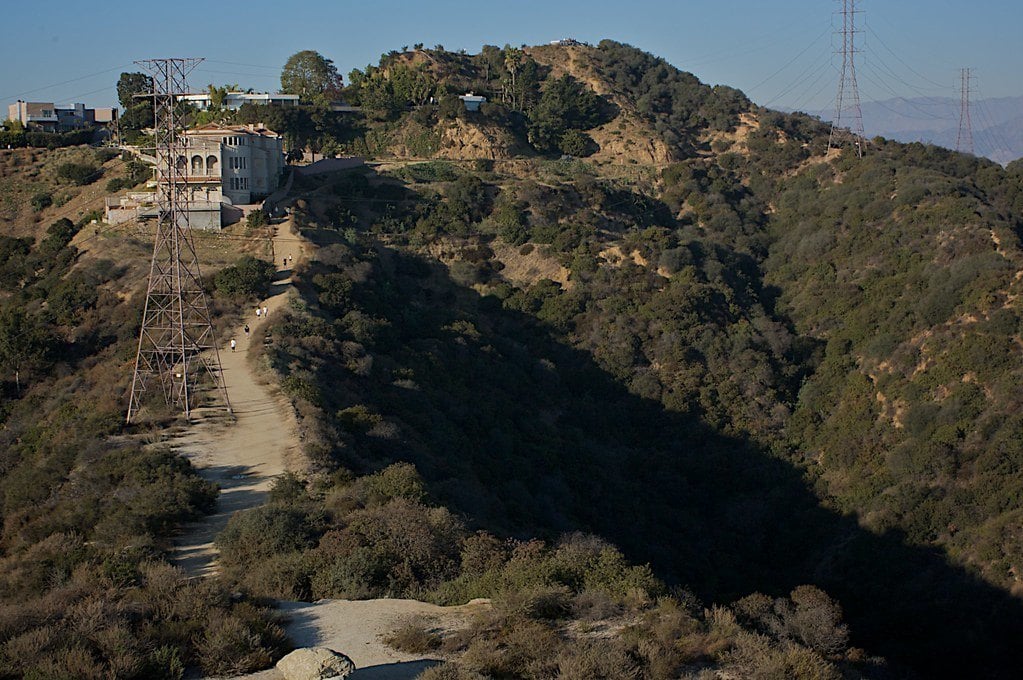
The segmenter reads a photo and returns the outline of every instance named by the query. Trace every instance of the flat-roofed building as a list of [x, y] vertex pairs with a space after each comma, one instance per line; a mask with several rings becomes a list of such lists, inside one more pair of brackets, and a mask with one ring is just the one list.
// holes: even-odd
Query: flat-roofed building
[[487, 102], [487, 98], [470, 92], [458, 97], [463, 103], [466, 111], [479, 111], [482, 104]]
[[[252, 93], [238, 92], [228, 92], [224, 96], [221, 106], [223, 109], [235, 111], [241, 108], [246, 103], [287, 107], [297, 107], [299, 103], [299, 95], [289, 94]], [[213, 96], [209, 93], [195, 93], [176, 96], [179, 101], [186, 102], [191, 104], [200, 110], [207, 110], [213, 106]]]
[[22, 123], [27, 128], [32, 128], [48, 130], [56, 130], [59, 121], [55, 105], [51, 102], [28, 102], [20, 100], [8, 106], [8, 119]]
[[27, 128], [54, 132], [75, 130], [96, 126], [104, 126], [116, 122], [118, 109], [112, 107], [88, 108], [83, 103], [77, 103], [66, 106], [57, 106], [51, 102], [28, 102], [20, 100], [8, 106], [8, 119], [20, 122]]

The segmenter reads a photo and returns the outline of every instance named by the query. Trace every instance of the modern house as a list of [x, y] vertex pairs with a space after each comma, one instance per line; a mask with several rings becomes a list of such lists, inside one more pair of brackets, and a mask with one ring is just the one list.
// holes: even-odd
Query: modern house
[[[299, 103], [299, 95], [289, 94], [280, 94], [233, 92], [227, 92], [221, 105], [223, 109], [235, 111], [241, 108], [243, 104], [249, 103], [259, 105], [270, 105], [288, 107], [297, 107]], [[178, 101], [186, 102], [191, 104], [200, 110], [207, 110], [213, 105], [212, 94], [208, 93], [202, 93], [186, 94], [177, 96]]]
[[[278, 187], [284, 168], [283, 140], [280, 135], [260, 125], [227, 126], [216, 124], [210, 124], [186, 131], [179, 138], [183, 151], [173, 161], [175, 174], [185, 185], [189, 227], [215, 230], [240, 218], [243, 211], [239, 206], [252, 205], [274, 192]], [[147, 206], [155, 204], [155, 195], [144, 196], [137, 193], [107, 203], [106, 222], [117, 223], [154, 214]]]
[[80, 129], [97, 126], [105, 126], [116, 122], [119, 109], [111, 107], [87, 108], [83, 103], [77, 103], [64, 107], [55, 106], [53, 102], [28, 102], [20, 100], [8, 106], [8, 120], [21, 122], [26, 128], [55, 132]]

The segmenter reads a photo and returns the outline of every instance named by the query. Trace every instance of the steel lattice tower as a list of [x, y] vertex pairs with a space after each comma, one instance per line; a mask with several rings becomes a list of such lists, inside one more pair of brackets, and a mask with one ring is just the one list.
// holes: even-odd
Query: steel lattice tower
[[835, 114], [829, 138], [828, 149], [837, 148], [850, 141], [854, 146], [858, 157], [862, 157], [865, 138], [854, 56], [861, 51], [856, 48], [856, 36], [863, 31], [856, 28], [856, 15], [863, 13], [855, 8], [857, 0], [838, 0], [842, 7], [841, 53], [842, 57], [842, 68], [836, 100]]
[[964, 67], [961, 71], [961, 83], [960, 87], [961, 99], [961, 107], [956, 145], [956, 151], [970, 154], [974, 154], [974, 148], [970, 107], [972, 69]]
[[157, 199], [159, 215], [127, 417], [129, 423], [136, 417], [150, 389], [157, 384], [168, 406], [180, 408], [188, 418], [197, 404], [198, 391], [217, 392], [229, 413], [230, 406], [209, 309], [203, 288], [197, 255], [189, 226], [187, 165], [179, 160], [187, 156], [185, 145], [179, 134], [175, 109], [178, 95], [187, 93], [187, 75], [203, 60], [194, 58], [171, 58], [138, 61], [153, 78], [153, 89]]

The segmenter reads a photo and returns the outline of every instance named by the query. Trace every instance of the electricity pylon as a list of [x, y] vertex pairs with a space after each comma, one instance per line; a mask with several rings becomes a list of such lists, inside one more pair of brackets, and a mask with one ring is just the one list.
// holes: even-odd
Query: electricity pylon
[[956, 151], [969, 154], [974, 154], [974, 148], [970, 107], [972, 69], [964, 67], [961, 71], [961, 83], [960, 87], [961, 99], [961, 106], [956, 146]]
[[855, 56], [861, 51], [856, 48], [856, 36], [863, 31], [856, 28], [856, 15], [863, 12], [856, 9], [856, 0], [838, 0], [842, 7], [841, 53], [842, 57], [842, 68], [836, 100], [835, 113], [828, 143], [828, 151], [850, 142], [854, 145], [858, 157], [862, 157], [865, 143], [865, 135], [856, 73]]
[[156, 197], [159, 215], [127, 417], [129, 424], [136, 417], [153, 383], [158, 385], [167, 405], [182, 410], [187, 419], [197, 405], [199, 391], [216, 392], [229, 413], [230, 406], [209, 309], [202, 282], [197, 255], [189, 226], [187, 175], [187, 150], [179, 135], [175, 109], [178, 95], [187, 93], [187, 75], [203, 60], [194, 58], [171, 58], [138, 61], [153, 77], [153, 89], [156, 171]]

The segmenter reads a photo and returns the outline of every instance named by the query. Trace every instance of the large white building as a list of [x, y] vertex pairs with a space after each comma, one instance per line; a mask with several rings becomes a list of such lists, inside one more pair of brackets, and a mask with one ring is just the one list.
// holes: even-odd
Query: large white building
[[277, 189], [285, 165], [282, 139], [280, 135], [260, 125], [228, 126], [210, 124], [186, 131], [179, 138], [186, 151], [176, 159], [178, 174], [185, 176], [194, 193], [209, 196], [218, 191], [225, 202], [236, 205], [253, 203], [254, 199], [266, 197]]
[[[179, 137], [179, 154], [174, 160], [175, 174], [186, 182], [189, 227], [215, 230], [239, 217], [242, 211], [235, 207], [254, 204], [277, 190], [285, 165], [282, 137], [261, 125], [228, 126], [209, 124], [183, 133]], [[152, 215], [152, 210], [136, 193], [108, 203], [105, 220], [114, 223]]]

